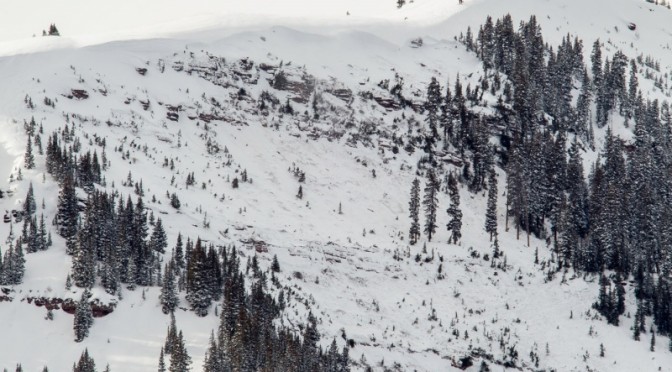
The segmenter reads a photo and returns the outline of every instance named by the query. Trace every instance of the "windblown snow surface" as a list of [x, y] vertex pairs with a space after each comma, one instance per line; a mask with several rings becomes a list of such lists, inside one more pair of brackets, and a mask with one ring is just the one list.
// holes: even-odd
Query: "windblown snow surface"
[[[460, 6], [457, 1], [417, 0], [398, 10], [394, 0], [320, 2], [303, 0], [90, 2], [81, 0], [53, 1], [29, 0], [11, 3], [0, 15], [0, 188], [14, 192], [0, 201], [0, 210], [20, 209], [30, 181], [34, 187], [39, 212], [50, 222], [55, 213], [59, 186], [45, 171], [44, 156], [38, 154], [36, 169], [22, 170], [23, 180], [16, 181], [26, 142], [22, 121], [35, 117], [48, 134], [64, 125], [66, 116], [74, 122], [84, 150], [97, 148], [88, 142], [94, 135], [106, 139], [110, 169], [105, 173], [107, 190], [128, 194], [133, 190], [122, 185], [128, 174], [143, 182], [148, 209], [163, 219], [172, 248], [178, 232], [220, 245], [237, 244], [245, 259], [256, 253], [245, 241], [264, 241], [269, 251], [257, 255], [265, 268], [276, 253], [282, 268], [280, 281], [296, 290], [282, 321], [288, 325], [305, 320], [308, 304], [318, 320], [324, 346], [334, 338], [343, 347], [342, 332], [357, 343], [350, 352], [354, 370], [393, 368], [423, 371], [452, 371], [460, 358], [480, 349], [502, 360], [502, 343], [519, 351], [519, 365], [532, 371], [531, 350], [540, 356], [539, 369], [619, 371], [672, 371], [672, 354], [667, 349], [667, 337], [659, 337], [657, 351], [649, 352], [649, 343], [632, 341], [629, 318], [616, 327], [606, 324], [590, 307], [599, 290], [596, 277], [557, 277], [551, 282], [534, 260], [535, 249], [543, 261], [552, 254], [544, 240], [516, 238], [515, 228], [504, 232], [504, 196], [498, 199], [500, 245], [507, 258], [507, 271], [494, 269], [482, 258], [492, 250], [484, 227], [486, 196], [462, 190], [463, 238], [459, 245], [447, 244], [447, 195], [441, 192], [437, 234], [422, 254], [424, 239], [414, 246], [407, 245], [409, 192], [420, 152], [394, 154], [379, 140], [367, 145], [312, 135], [313, 129], [274, 111], [268, 116], [251, 115], [245, 100], [233, 106], [231, 98], [242, 86], [251, 98], [269, 90], [283, 102], [293, 94], [269, 87], [270, 73], [254, 68], [249, 78], [230, 73], [214, 85], [198, 72], [221, 58], [221, 68], [231, 73], [241, 59], [271, 66], [283, 65], [294, 77], [311, 75], [322, 92], [350, 88], [353, 98], [349, 103], [325, 92], [325, 99], [338, 109], [334, 125], [345, 126], [349, 118], [366, 119], [392, 133], [400, 115], [414, 116], [410, 110], [391, 111], [359, 97], [360, 92], [376, 90], [379, 81], [403, 76], [406, 90], [422, 100], [431, 77], [453, 82], [457, 74], [474, 85], [483, 71], [478, 59], [454, 39], [470, 25], [475, 32], [488, 14], [496, 18], [510, 12], [516, 23], [536, 14], [548, 43], [557, 44], [568, 32], [582, 38], [586, 47], [600, 37], [608, 55], [621, 48], [628, 56], [651, 55], [660, 61], [662, 72], [671, 72], [672, 11], [640, 0], [467, 0]], [[24, 283], [12, 288], [11, 301], [0, 302], [0, 368], [12, 369], [20, 361], [25, 371], [38, 371], [46, 364], [53, 371], [67, 371], [86, 347], [99, 367], [108, 363], [113, 371], [154, 371], [170, 318], [161, 312], [158, 287], [123, 291], [123, 299], [113, 298], [96, 286], [93, 297], [118, 304], [110, 315], [96, 319], [87, 339], [74, 343], [72, 315], [56, 310], [53, 321], [45, 320], [46, 309], [28, 303], [27, 297], [79, 298], [79, 289], [64, 289], [71, 263], [63, 241], [50, 224], [55, 244], [47, 251], [27, 255]], [[215, 307], [202, 319], [183, 309], [176, 313], [178, 325], [184, 332], [194, 371], [200, 369], [210, 333], [218, 324]], [[298, 184], [288, 168], [298, 165], [306, 174], [303, 199], [296, 199]], [[252, 181], [232, 190], [228, 181], [245, 169]], [[213, 109], [226, 119], [208, 122], [190, 118]], [[165, 199], [166, 191], [178, 193], [183, 207], [177, 213]], [[1, 224], [0, 238], [20, 233], [21, 224]], [[645, 95], [663, 98], [667, 95], [642, 78]], [[39, 37], [48, 24], [56, 23], [63, 37]], [[207, 138], [229, 153], [207, 154]], [[612, 127], [624, 138], [632, 136], [616, 117]], [[89, 99], [69, 99], [72, 89], [87, 90]], [[181, 107], [177, 121], [167, 119], [168, 106]], [[311, 109], [308, 103], [292, 102], [299, 116]], [[629, 285], [626, 313], [634, 313], [634, 296]], [[187, 173], [194, 172], [197, 186], [184, 188]], [[175, 160], [175, 172], [162, 166], [165, 157]], [[131, 154], [127, 160], [112, 148], [121, 146]], [[505, 188], [505, 174], [499, 169], [500, 196]], [[420, 36], [425, 45], [415, 49], [410, 41]], [[23, 101], [27, 94], [37, 106], [30, 110]], [[55, 101], [55, 108], [42, 104], [45, 96]], [[585, 156], [587, 164], [597, 156], [590, 151]], [[599, 358], [600, 343], [606, 348], [605, 358]], [[636, 32], [627, 29], [629, 22], [637, 23]], [[437, 278], [440, 263], [445, 277]]]

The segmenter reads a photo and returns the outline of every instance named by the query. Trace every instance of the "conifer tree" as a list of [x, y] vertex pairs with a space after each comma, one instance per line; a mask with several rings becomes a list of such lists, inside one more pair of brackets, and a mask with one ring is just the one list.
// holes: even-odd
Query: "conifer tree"
[[19, 239], [14, 245], [11, 241], [2, 261], [1, 259], [2, 266], [0, 268], [0, 284], [5, 285], [16, 285], [22, 282], [25, 270], [25, 258], [23, 253], [22, 244]]
[[189, 367], [191, 364], [191, 358], [188, 354], [186, 348], [182, 331], [179, 331], [177, 338], [170, 355], [170, 363], [169, 372], [187, 372], [191, 369]]
[[39, 243], [39, 248], [40, 250], [44, 250], [48, 249], [49, 245], [49, 236], [46, 229], [46, 226], [44, 218], [44, 214], [40, 214], [40, 222], [38, 235]]
[[450, 205], [447, 211], [450, 219], [447, 228], [451, 235], [448, 241], [452, 240], [453, 244], [457, 244], [461, 237], [462, 217], [462, 213], [460, 209], [460, 203], [459, 192], [456, 179], [451, 173], [448, 180], [448, 186], [450, 201]]
[[76, 365], [75, 365], [72, 372], [96, 372], [95, 366], [95, 362], [93, 358], [89, 356], [88, 349], [85, 349]]
[[271, 270], [276, 273], [280, 272], [280, 265], [277, 256], [278, 255], [274, 255], [271, 267]]
[[90, 288], [95, 284], [96, 272], [96, 264], [93, 239], [93, 235], [91, 223], [87, 223], [84, 228], [78, 232], [79, 238], [79, 244], [76, 244], [73, 255], [72, 262], [72, 280], [77, 287], [84, 288]]
[[163, 283], [160, 296], [160, 300], [162, 305], [162, 310], [165, 314], [172, 313], [176, 308], [179, 303], [179, 298], [176, 290], [175, 283], [175, 278], [173, 270], [173, 265], [169, 263], [166, 267], [163, 278]]
[[93, 316], [91, 310], [91, 306], [88, 300], [90, 296], [88, 290], [83, 291], [83, 292], [79, 302], [77, 303], [75, 313], [74, 319], [74, 323], [75, 341], [80, 342], [84, 340], [89, 334], [89, 329], [93, 323]]
[[435, 77], [432, 77], [431, 81], [427, 89], [427, 100], [425, 104], [427, 111], [427, 120], [429, 128], [429, 133], [426, 140], [429, 147], [431, 147], [439, 139], [438, 128], [439, 119], [438, 114], [441, 104], [441, 89], [440, 85]]
[[29, 134], [27, 141], [27, 143], [24, 158], [24, 167], [27, 169], [31, 169], [35, 168], [35, 159], [33, 154], [32, 145], [32, 139], [30, 135]]
[[419, 212], [420, 202], [419, 198], [420, 186], [420, 181], [416, 178], [412, 182], [411, 195], [409, 205], [410, 215], [411, 221], [411, 225], [409, 233], [409, 240], [411, 245], [415, 244], [418, 240], [420, 236]]
[[439, 187], [438, 181], [433, 169], [427, 170], [426, 183], [424, 190], [423, 204], [425, 213], [425, 226], [424, 231], [430, 241], [436, 230], [437, 225], [436, 222], [436, 212], [438, 208], [438, 200], [437, 196]]
[[441, 108], [441, 115], [439, 119], [441, 125], [443, 129], [443, 140], [444, 148], [447, 149], [449, 145], [452, 141], [453, 129], [453, 114], [455, 110], [453, 106], [452, 97], [449, 82], [446, 85], [446, 93], [443, 99], [443, 103], [440, 108]]
[[179, 232], [178, 235], [175, 247], [173, 253], [173, 257], [175, 264], [176, 267], [178, 271], [184, 268], [185, 266], [183, 248], [182, 236]]
[[67, 172], [61, 186], [61, 188], [58, 200], [58, 212], [57, 216], [60, 227], [60, 235], [66, 239], [66, 252], [69, 254], [73, 254], [78, 226], [78, 203], [75, 190], [74, 180], [71, 172]]
[[158, 365], [158, 372], [166, 372], [166, 368], [164, 358], [164, 350], [162, 346], [160, 353], [160, 355]]
[[155, 226], [151, 236], [150, 245], [153, 250], [159, 253], [163, 254], [168, 244], [167, 239], [166, 233], [163, 227], [161, 218], [158, 218], [155, 224]]
[[176, 209], [179, 209], [181, 206], [180, 200], [179, 199], [175, 193], [174, 192], [171, 196], [170, 201], [171, 206]]
[[214, 336], [214, 332], [212, 332], [210, 337], [208, 350], [206, 352], [204, 364], [203, 372], [220, 372], [225, 371], [225, 367], [222, 362], [220, 358], [220, 352], [219, 347], [216, 341]]
[[592, 70], [592, 79], [595, 89], [596, 89], [602, 85], [602, 57], [601, 46], [598, 38], [593, 45], [593, 49], [591, 54]]
[[206, 316], [212, 300], [212, 289], [208, 284], [211, 277], [207, 269], [207, 258], [205, 250], [199, 237], [189, 259], [187, 266], [187, 300], [196, 314], [199, 316]]
[[488, 182], [488, 194], [486, 214], [485, 224], [485, 228], [486, 232], [490, 234], [490, 239], [492, 242], [493, 235], [497, 233], [497, 195], [498, 192], [497, 187], [497, 176], [495, 170], [491, 169], [489, 173]]
[[174, 312], [170, 312], [170, 324], [168, 328], [167, 333], [166, 340], [163, 348], [165, 355], [171, 354], [175, 344], [177, 341], [178, 331], [176, 326], [176, 322]]

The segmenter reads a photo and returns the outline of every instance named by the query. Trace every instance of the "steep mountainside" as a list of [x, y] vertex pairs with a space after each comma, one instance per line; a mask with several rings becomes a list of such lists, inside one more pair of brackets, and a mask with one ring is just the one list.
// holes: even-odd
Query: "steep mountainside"
[[[394, 1], [345, 1], [324, 6], [305, 1], [197, 2], [186, 9], [174, 1], [92, 5], [78, 0], [57, 5], [36, 0], [15, 5], [16, 15], [3, 15], [0, 48], [0, 207], [6, 217], [0, 228], [3, 269], [0, 278], [0, 368], [68, 370], [86, 348], [101, 371], [155, 371], [171, 319], [159, 297], [179, 236], [213, 251], [202, 258], [227, 274], [227, 258], [233, 246], [249, 293], [264, 280], [264, 290], [281, 305], [271, 324], [304, 338], [314, 316], [324, 351], [335, 341], [338, 351], [347, 349], [351, 370], [418, 370], [489, 369], [632, 371], [672, 370], [668, 333], [650, 312], [640, 316], [635, 268], [620, 281], [620, 266], [590, 270], [557, 251], [552, 216], [537, 222], [516, 222], [507, 184], [516, 112], [520, 106], [509, 84], [516, 86], [515, 76], [485, 68], [481, 50], [469, 45], [468, 27], [474, 38], [488, 15], [497, 20], [510, 13], [515, 30], [535, 14], [545, 42], [558, 53], [567, 34], [582, 39], [584, 63], [589, 66], [592, 43], [600, 38], [605, 61], [621, 52], [637, 63], [641, 100], [670, 100], [672, 11], [663, 6], [635, 0], [599, 1], [467, 0], [459, 2], [416, 0], [398, 8]], [[569, 128], [549, 99], [531, 116], [549, 141], [566, 135], [565, 155], [579, 148], [586, 180], [608, 145], [607, 132], [621, 137], [628, 159], [637, 159], [638, 140], [634, 105], [613, 111], [600, 126], [598, 102], [591, 102], [583, 125]], [[197, 268], [188, 265], [176, 274], [179, 302], [174, 314], [195, 370], [202, 371], [212, 331], [217, 333], [229, 296], [196, 307]], [[466, 145], [441, 139], [427, 145], [432, 136], [430, 94], [434, 77], [442, 95], [460, 83], [464, 93], [462, 117], [476, 128]], [[425, 232], [425, 209], [420, 207], [421, 238], [413, 245], [409, 240], [411, 186], [418, 178], [421, 198], [436, 173], [437, 227], [430, 240]], [[624, 288], [620, 325], [612, 325], [597, 305], [602, 272]], [[85, 287], [90, 287], [94, 320], [87, 337], [76, 343], [72, 320]], [[461, 214], [461, 239], [451, 234], [447, 210], [457, 197]], [[566, 100], [578, 106], [583, 85], [579, 76], [569, 77]], [[65, 219], [63, 201], [67, 183], [74, 188], [74, 219]], [[669, 255], [663, 241], [658, 271], [646, 278], [665, 278]], [[485, 228], [488, 204], [496, 206], [496, 239]], [[34, 220], [11, 211], [25, 211], [28, 189], [34, 190]], [[56, 21], [62, 36], [29, 38]], [[641, 342], [632, 340], [634, 317], [646, 323]], [[148, 220], [144, 243], [134, 239], [139, 219]], [[156, 242], [158, 219], [166, 233], [164, 253]], [[20, 276], [15, 265], [23, 253], [26, 271]], [[109, 199], [105, 218], [95, 213]], [[498, 191], [491, 196], [490, 168]], [[119, 230], [129, 212], [129, 230]], [[80, 231], [68, 237], [68, 222]], [[573, 203], [571, 187], [561, 192]], [[229, 289], [221, 277], [217, 292]], [[81, 19], [71, 16], [75, 11], [90, 15]], [[479, 145], [488, 155], [478, 159]], [[81, 273], [88, 264], [96, 273]], [[35, 166], [27, 159], [30, 146]], [[43, 6], [35, 17], [26, 15]]]

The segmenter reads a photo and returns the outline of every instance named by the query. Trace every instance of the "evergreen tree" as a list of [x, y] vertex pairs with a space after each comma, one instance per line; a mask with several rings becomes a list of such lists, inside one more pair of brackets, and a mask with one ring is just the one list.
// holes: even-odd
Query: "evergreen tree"
[[68, 172], [61, 184], [61, 188], [58, 200], [58, 208], [57, 217], [60, 227], [60, 235], [66, 239], [66, 251], [69, 255], [74, 253], [74, 249], [78, 227], [78, 204], [73, 177], [71, 172]]
[[448, 82], [446, 85], [446, 93], [443, 100], [443, 104], [441, 106], [441, 115], [439, 120], [443, 128], [443, 132], [444, 148], [447, 149], [449, 144], [453, 142], [453, 118], [456, 111], [453, 105], [452, 95], [449, 84]]
[[93, 358], [89, 356], [88, 349], [85, 349], [76, 365], [73, 368], [73, 372], [96, 372], [95, 366], [95, 362]]
[[214, 336], [214, 331], [210, 337], [208, 351], [207, 349], [204, 364], [203, 372], [221, 372], [225, 371], [225, 366], [224, 366], [220, 357], [220, 351]]
[[410, 215], [411, 221], [411, 225], [409, 233], [409, 240], [411, 245], [415, 244], [418, 240], [420, 236], [419, 212], [420, 202], [419, 198], [420, 186], [420, 181], [416, 178], [412, 182], [411, 195], [409, 205]]
[[161, 218], [158, 218], [155, 224], [155, 226], [151, 236], [150, 245], [153, 250], [159, 253], [163, 254], [168, 244], [167, 239], [166, 233], [163, 227]]
[[89, 334], [89, 329], [93, 323], [93, 316], [91, 310], [91, 306], [88, 301], [90, 294], [87, 289], [83, 292], [79, 302], [78, 302], [76, 307], [74, 319], [74, 323], [75, 341], [80, 342], [84, 340]]
[[437, 225], [436, 222], [436, 212], [438, 208], [438, 200], [437, 196], [439, 187], [439, 182], [432, 168], [427, 171], [426, 182], [424, 192], [423, 203], [425, 214], [425, 226], [424, 231], [430, 241], [436, 230]]
[[23, 253], [22, 244], [19, 239], [15, 245], [11, 242], [9, 243], [9, 247], [0, 261], [0, 285], [16, 285], [21, 283], [25, 272], [25, 258]]
[[186, 348], [182, 331], [179, 331], [178, 336], [170, 354], [170, 366], [168, 370], [170, 372], [189, 372], [191, 363], [191, 358], [188, 354]]
[[176, 321], [175, 319], [174, 312], [170, 312], [170, 324], [168, 328], [165, 343], [163, 348], [165, 355], [171, 354], [175, 344], [177, 342], [178, 332], [176, 325]]
[[176, 245], [173, 251], [173, 259], [175, 263], [175, 265], [178, 270], [178, 271], [184, 268], [185, 266], [183, 250], [183, 246], [182, 237], [181, 233], [178, 233], [177, 242], [176, 240]]
[[569, 195], [568, 200], [569, 209], [567, 213], [564, 236], [563, 253], [565, 264], [573, 264], [577, 267], [582, 267], [586, 263], [588, 259], [594, 259], [598, 257], [588, 257], [582, 249], [581, 244], [586, 237], [589, 231], [588, 192], [583, 173], [583, 163], [576, 138], [569, 150], [569, 158], [567, 170], [567, 179]]
[[44, 218], [44, 214], [40, 214], [40, 220], [38, 236], [39, 242], [39, 250], [46, 250], [50, 246], [50, 242], [49, 235], [47, 232], [46, 226]]
[[602, 85], [602, 61], [601, 44], [598, 38], [593, 45], [593, 49], [591, 54], [592, 70], [592, 79], [594, 87], [597, 88]]
[[86, 221], [82, 229], [78, 231], [78, 244], [75, 244], [72, 261], [72, 280], [77, 287], [84, 288], [91, 288], [95, 283], [96, 273], [95, 244], [95, 222], [92, 214], [92, 210], [88, 210], [86, 215]]
[[179, 303], [179, 299], [175, 285], [175, 278], [173, 270], [172, 263], [166, 266], [163, 278], [163, 284], [161, 289], [160, 300], [164, 314], [172, 313], [177, 307]]
[[30, 135], [29, 135], [27, 139], [27, 143], [24, 158], [24, 167], [27, 169], [31, 169], [35, 168], [35, 160], [32, 149], [32, 139]]
[[486, 214], [485, 224], [485, 228], [486, 232], [490, 234], [490, 239], [492, 242], [493, 235], [497, 233], [497, 210], [496, 212], [497, 204], [497, 176], [495, 170], [491, 169], [489, 174], [488, 183], [488, 194]]
[[166, 368], [164, 358], [164, 350], [162, 346], [160, 353], [160, 355], [158, 365], [158, 372], [166, 372]]
[[439, 139], [438, 126], [439, 119], [438, 114], [441, 104], [442, 97], [441, 96], [441, 89], [440, 85], [435, 77], [432, 77], [431, 81], [427, 89], [427, 100], [424, 107], [427, 109], [427, 121], [429, 128], [429, 133], [427, 136], [426, 141], [429, 149]]
[[462, 213], [460, 209], [460, 201], [459, 192], [456, 179], [451, 173], [448, 180], [448, 186], [450, 201], [450, 205], [447, 211], [450, 218], [447, 228], [451, 234], [449, 240], [452, 240], [453, 244], [457, 244], [461, 237], [462, 217]]
[[205, 250], [199, 237], [189, 259], [187, 266], [187, 300], [194, 311], [198, 316], [206, 316], [212, 300], [212, 289], [208, 284], [210, 280], [210, 274], [207, 269], [207, 258]]
[[179, 209], [181, 206], [180, 200], [179, 199], [175, 193], [174, 192], [171, 196], [170, 201], [171, 206], [176, 209]]
[[276, 273], [280, 272], [280, 265], [276, 254], [273, 257], [271, 268], [272, 271]]

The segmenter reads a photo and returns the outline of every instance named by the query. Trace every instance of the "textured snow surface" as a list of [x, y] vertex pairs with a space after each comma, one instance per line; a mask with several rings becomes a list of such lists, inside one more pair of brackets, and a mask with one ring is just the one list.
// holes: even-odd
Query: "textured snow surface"
[[[47, 174], [43, 182], [44, 156], [37, 156], [37, 169], [23, 172], [24, 180], [9, 183], [9, 175], [22, 165], [26, 139], [21, 122], [34, 116], [48, 134], [65, 123], [64, 115], [75, 113], [86, 119], [76, 133], [106, 137], [112, 168], [106, 173], [107, 189], [129, 194], [133, 189], [120, 186], [129, 172], [144, 184], [147, 207], [162, 218], [172, 248], [178, 232], [218, 244], [242, 246], [243, 262], [255, 252], [240, 241], [264, 240], [270, 249], [258, 257], [265, 268], [276, 253], [282, 266], [281, 283], [292, 286], [316, 313], [325, 346], [335, 337], [342, 347], [342, 330], [358, 344], [349, 355], [380, 370], [398, 363], [400, 370], [436, 371], [453, 370], [451, 363], [479, 348], [501, 360], [500, 340], [519, 351], [518, 363], [535, 370], [529, 351], [539, 354], [541, 368], [569, 371], [590, 369], [602, 371], [672, 371], [672, 355], [667, 349], [668, 337], [658, 337], [656, 352], [649, 352], [648, 333], [640, 343], [631, 340], [631, 319], [622, 316], [620, 328], [608, 325], [589, 308], [599, 292], [596, 278], [557, 277], [550, 283], [533, 259], [536, 248], [542, 261], [551, 255], [545, 242], [532, 238], [528, 248], [524, 234], [517, 241], [515, 229], [504, 232], [504, 174], [500, 171], [499, 244], [507, 257], [508, 271], [495, 270], [482, 257], [492, 251], [484, 226], [486, 197], [461, 190], [464, 235], [460, 245], [447, 244], [447, 195], [441, 192], [437, 234], [422, 255], [423, 240], [411, 248], [407, 244], [409, 192], [419, 154], [393, 153], [376, 148], [346, 146], [345, 141], [311, 140], [295, 124], [275, 116], [249, 121], [250, 117], [230, 111], [245, 124], [211, 123], [208, 134], [233, 155], [233, 165], [225, 168], [223, 155], [207, 155], [202, 137], [204, 130], [182, 112], [177, 122], [167, 121], [165, 104], [191, 106], [205, 97], [222, 97], [236, 91], [237, 87], [224, 88], [170, 68], [170, 63], [210, 54], [232, 61], [247, 57], [256, 63], [293, 65], [324, 81], [335, 81], [355, 91], [374, 89], [378, 81], [400, 75], [405, 79], [405, 92], [424, 92], [432, 75], [453, 82], [457, 74], [473, 86], [482, 72], [478, 60], [453, 39], [470, 25], [475, 33], [488, 14], [496, 18], [511, 12], [516, 23], [536, 13], [547, 41], [554, 44], [569, 32], [583, 38], [586, 57], [596, 37], [606, 43], [606, 55], [621, 49], [630, 57], [651, 55], [660, 61], [662, 73], [671, 71], [672, 11], [638, 0], [476, 0], [472, 1], [416, 0], [397, 10], [395, 0], [281, 1], [174, 1], [110, 2], [30, 0], [12, 3], [0, 16], [0, 188], [15, 194], [0, 200], [0, 211], [20, 208], [29, 182], [33, 183], [39, 212], [52, 221], [59, 187]], [[93, 292], [100, 301], [119, 301], [113, 314], [96, 319], [87, 339], [75, 344], [71, 315], [56, 310], [53, 322], [45, 320], [46, 310], [23, 300], [35, 296], [80, 298], [78, 290], [66, 291], [64, 282], [71, 264], [63, 243], [51, 225], [55, 245], [47, 251], [28, 255], [24, 283], [13, 288], [12, 302], [0, 302], [0, 368], [12, 368], [20, 361], [26, 371], [38, 371], [45, 364], [53, 371], [67, 371], [86, 346], [101, 370], [108, 362], [113, 371], [154, 371], [169, 320], [160, 310], [157, 288], [125, 290], [122, 301], [112, 298], [97, 287]], [[201, 319], [186, 311], [176, 312], [178, 328], [183, 329], [195, 371], [200, 369], [210, 331], [219, 323], [213, 309]], [[375, 118], [388, 128], [399, 113], [388, 113], [371, 102], [355, 106], [360, 117]], [[293, 297], [284, 321], [290, 325], [305, 319], [306, 307]], [[303, 200], [295, 198], [299, 185], [288, 169], [295, 164], [307, 173]], [[253, 180], [234, 190], [227, 181], [244, 169]], [[183, 205], [179, 214], [169, 206], [165, 191], [177, 192]], [[161, 167], [164, 157], [176, 159], [176, 186], [170, 186], [171, 170]], [[647, 97], [666, 97], [647, 80], [639, 79]], [[65, 98], [71, 89], [87, 89], [91, 98], [81, 101]], [[254, 98], [270, 87], [263, 77], [257, 85], [244, 87]], [[62, 38], [38, 36], [51, 22], [57, 24]], [[612, 124], [619, 135], [628, 139], [631, 134], [618, 117]], [[186, 172], [195, 172], [196, 186], [184, 190]], [[632, 289], [629, 285], [626, 314], [635, 312]], [[132, 153], [127, 161], [112, 147], [122, 145]], [[3, 252], [10, 225], [0, 225]], [[425, 46], [412, 49], [410, 40], [422, 36]], [[57, 100], [55, 110], [42, 104], [44, 96]], [[23, 101], [28, 94], [38, 108], [29, 111]], [[410, 255], [399, 262], [393, 258], [395, 250]], [[148, 147], [147, 154], [130, 148], [130, 143]], [[156, 68], [159, 58], [167, 62], [165, 74]], [[436, 279], [441, 255], [444, 280]], [[150, 100], [150, 110], [143, 110], [138, 100]], [[149, 69], [145, 77], [135, 72], [140, 66]], [[605, 345], [606, 357], [599, 358], [600, 343]], [[201, 227], [206, 212], [211, 228]], [[637, 31], [626, 29], [629, 22], [637, 23]], [[294, 108], [303, 113], [309, 106], [297, 104]], [[108, 127], [106, 120], [125, 124]], [[162, 204], [148, 202], [154, 194]], [[597, 154], [585, 155], [587, 165]]]

